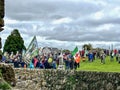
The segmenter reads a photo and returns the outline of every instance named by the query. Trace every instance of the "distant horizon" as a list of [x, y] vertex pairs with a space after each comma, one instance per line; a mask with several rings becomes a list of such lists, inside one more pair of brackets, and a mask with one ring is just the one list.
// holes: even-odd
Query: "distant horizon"
[[[48, 39], [46, 44], [46, 41], [41, 43], [39, 40], [39, 38], [35, 37], [37, 38], [38, 46], [41, 47], [49, 47], [61, 49], [62, 48], [62, 49], [66, 49], [73, 50], [77, 45], [80, 51], [81, 49], [82, 51], [82, 46], [85, 44], [90, 44], [94, 47], [92, 48], [99, 48], [108, 49], [112, 47], [113, 44], [113, 49], [120, 49], [120, 42], [117, 42], [113, 41], [115, 42], [107, 41], [86, 41], [74, 42], [76, 41], [72, 42], [68, 42], [70, 43], [69, 48], [65, 47], [61, 47], [63, 45], [69, 43], [65, 41], [61, 41], [57, 42], [58, 41], [54, 42], [57, 43], [57, 44], [61, 42], [63, 44], [59, 47], [56, 47], [54, 43], [53, 45], [53, 40], [49, 41]], [[23, 38], [24, 42], [24, 43], [26, 47], [26, 49], [32, 40], [34, 36], [32, 36], [27, 44], [25, 44], [26, 42], [23, 37], [21, 38]], [[4, 42], [3, 44], [2, 42], [2, 52], [3, 50]], [[47, 45], [48, 42], [50, 45]], [[8, 34], [7, 38], [9, 36]], [[22, 33], [21, 35], [22, 37]], [[71, 46], [72, 45], [74, 46]]]

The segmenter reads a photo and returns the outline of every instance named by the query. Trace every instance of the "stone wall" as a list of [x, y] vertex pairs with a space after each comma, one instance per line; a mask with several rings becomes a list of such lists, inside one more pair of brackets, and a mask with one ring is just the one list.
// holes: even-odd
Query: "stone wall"
[[4, 15], [4, 0], [0, 0], [0, 31], [4, 30], [3, 29], [2, 27], [4, 26], [4, 19], [3, 21]]
[[91, 72], [81, 71], [59, 70], [48, 70], [32, 69], [34, 70], [26, 69], [15, 69], [16, 76], [17, 82], [16, 87], [14, 87], [14, 89], [27, 90], [120, 90], [120, 73], [114, 73], [96, 72]]
[[15, 86], [16, 82], [14, 70], [10, 64], [0, 63], [0, 70], [2, 74], [3, 79], [12, 86]]
[[[4, 18], [4, 0], [0, 0], [0, 33], [3, 30], [4, 22], [3, 18]], [[0, 37], [0, 50], [2, 48], [1, 37]], [[0, 52], [0, 61], [2, 57], [1, 57], [2, 56]], [[1, 51], [0, 51], [1, 52]]]

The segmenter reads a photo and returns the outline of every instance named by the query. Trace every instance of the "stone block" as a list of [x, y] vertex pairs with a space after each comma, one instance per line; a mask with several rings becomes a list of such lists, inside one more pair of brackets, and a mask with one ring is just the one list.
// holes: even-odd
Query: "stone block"
[[0, 50], [2, 48], [1, 37], [0, 38]]
[[15, 86], [16, 84], [16, 82], [14, 70], [10, 65], [2, 63], [0, 63], [0, 69], [3, 71], [1, 72], [3, 77], [5, 81], [9, 83], [10, 85]]
[[0, 19], [0, 27], [3, 27], [4, 25], [4, 21], [1, 17]]
[[4, 18], [4, 0], [0, 0], [0, 17], [3, 18]]

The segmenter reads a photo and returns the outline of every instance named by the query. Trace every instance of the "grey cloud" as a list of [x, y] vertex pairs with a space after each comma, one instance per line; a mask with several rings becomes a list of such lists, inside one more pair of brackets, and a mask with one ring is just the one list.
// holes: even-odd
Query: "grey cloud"
[[86, 22], [83, 21], [83, 24], [90, 26], [97, 26], [105, 24], [120, 24], [120, 18], [118, 16], [117, 18], [113, 17], [114, 18], [109, 18], [97, 20], [89, 19], [84, 21]]
[[[8, 33], [7, 30], [7, 28], [14, 29], [16, 28], [20, 30], [21, 34], [24, 34], [30, 36], [36, 35], [37, 36], [46, 37], [46, 40], [52, 40], [63, 41], [74, 42], [93, 41], [111, 41], [109, 42], [118, 41], [116, 42], [120, 41], [119, 35], [120, 35], [119, 29], [120, 27], [120, 19], [119, 15], [120, 13], [116, 14], [114, 14], [114, 11], [112, 11], [114, 8], [119, 7], [120, 1], [120, 0], [103, 0], [97, 1], [95, 0], [87, 2], [88, 1], [82, 1], [80, 0], [76, 2], [73, 0], [65, 0], [64, 2], [60, 0], [24, 0], [24, 2], [21, 0], [15, 0], [14, 3], [10, 0], [6, 0], [6, 7], [5, 17], [9, 19], [13, 19], [19, 21], [21, 21], [20, 22], [13, 24], [6, 24], [5, 26], [7, 27], [4, 33]], [[59, 20], [63, 18], [69, 18], [73, 21], [67, 23], [55, 24], [51, 23], [55, 20]], [[98, 11], [103, 11], [104, 15], [101, 19], [96, 20], [94, 16], [93, 16], [96, 12], [100, 12]], [[103, 26], [105, 24], [112, 24], [113, 26], [114, 27], [110, 27], [109, 30], [103, 29], [101, 27], [101, 30], [97, 30], [98, 28]], [[51, 42], [47, 42], [49, 43], [44, 42], [40, 44], [43, 45], [55, 45]], [[106, 4], [104, 5], [103, 5], [99, 3], [100, 1], [104, 3]], [[55, 43], [56, 45], [60, 47], [58, 43]], [[69, 47], [68, 43], [67, 45], [66, 43], [66, 47]], [[110, 15], [110, 13], [113, 13], [113, 16]], [[27, 38], [26, 36], [25, 40]], [[6, 19], [5, 22], [7, 21]], [[24, 21], [26, 22], [21, 22]], [[10, 29], [9, 32], [11, 31]]]
[[32, 1], [27, 0], [23, 2], [21, 0], [17, 0], [13, 1], [16, 3], [12, 3], [12, 1], [10, 0], [6, 0], [6, 8], [9, 8], [7, 9], [6, 10], [6, 17], [7, 17], [18, 20], [44, 20], [42, 19], [47, 20], [52, 18], [56, 19], [61, 17], [65, 17], [67, 16], [75, 18], [80, 17], [84, 15], [87, 15], [98, 11], [101, 10], [101, 6], [99, 6], [93, 3], [83, 2], [79, 2], [63, 1], [65, 2], [61, 1], [49, 1], [51, 0], [46, 1], [36, 0], [37, 1], [31, 0]]
[[[90, 30], [85, 29], [83, 30], [72, 30], [70, 27], [68, 28], [63, 29], [63, 26], [61, 31], [61, 26], [59, 30], [58, 28], [53, 30], [54, 31], [48, 32], [43, 32], [40, 34], [47, 37], [47, 39], [51, 40], [49, 39], [54, 39], [64, 41], [79, 41], [77, 42], [82, 41], [119, 41], [120, 39], [118, 38], [120, 34], [119, 29], [115, 28], [112, 28], [109, 30], [95, 31], [94, 29], [92, 30], [88, 29]], [[113, 30], [114, 29], [116, 30]]]
[[110, 30], [102, 30], [102, 29], [97, 31], [96, 32], [95, 27], [87, 28], [84, 26], [77, 26], [79, 25], [72, 26], [72, 25], [70, 26], [69, 24], [57, 25], [53, 26], [55, 25], [47, 24], [45, 23], [44, 25], [38, 24], [37, 25], [36, 29], [33, 28], [34, 24], [30, 23], [25, 23], [21, 24], [16, 24], [8, 25], [6, 26], [18, 28], [21, 32], [22, 33], [30, 35], [35, 35], [39, 36], [46, 37], [47, 40], [51, 40], [52, 38], [52, 40], [67, 41], [79, 41], [77, 42], [82, 41], [119, 41], [120, 39], [120, 38], [118, 38], [120, 34], [119, 30], [120, 26], [119, 25], [115, 25], [115, 26], [110, 28]]

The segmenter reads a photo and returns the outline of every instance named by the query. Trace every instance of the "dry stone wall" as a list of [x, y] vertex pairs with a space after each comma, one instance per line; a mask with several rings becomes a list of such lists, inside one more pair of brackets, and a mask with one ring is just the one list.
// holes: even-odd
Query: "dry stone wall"
[[16, 82], [14, 70], [11, 65], [3, 63], [0, 63], [0, 70], [2, 74], [3, 79], [7, 82], [12, 86], [15, 86], [16, 84]]
[[[4, 19], [4, 0], [0, 0], [0, 33], [3, 29], [4, 23], [3, 17]], [[2, 48], [1, 37], [0, 38], [0, 49]], [[0, 51], [0, 61], [2, 57], [1, 53], [1, 50]]]
[[4, 0], [0, 0], [0, 31], [4, 30], [3, 29], [2, 27], [4, 26], [4, 19], [3, 21], [4, 15]]
[[15, 69], [15, 71], [17, 82], [15, 87], [14, 88], [14, 89], [25, 90], [120, 90], [120, 73], [115, 73], [97, 72], [89, 72], [83, 71], [65, 70], [49, 70], [31, 69]]

